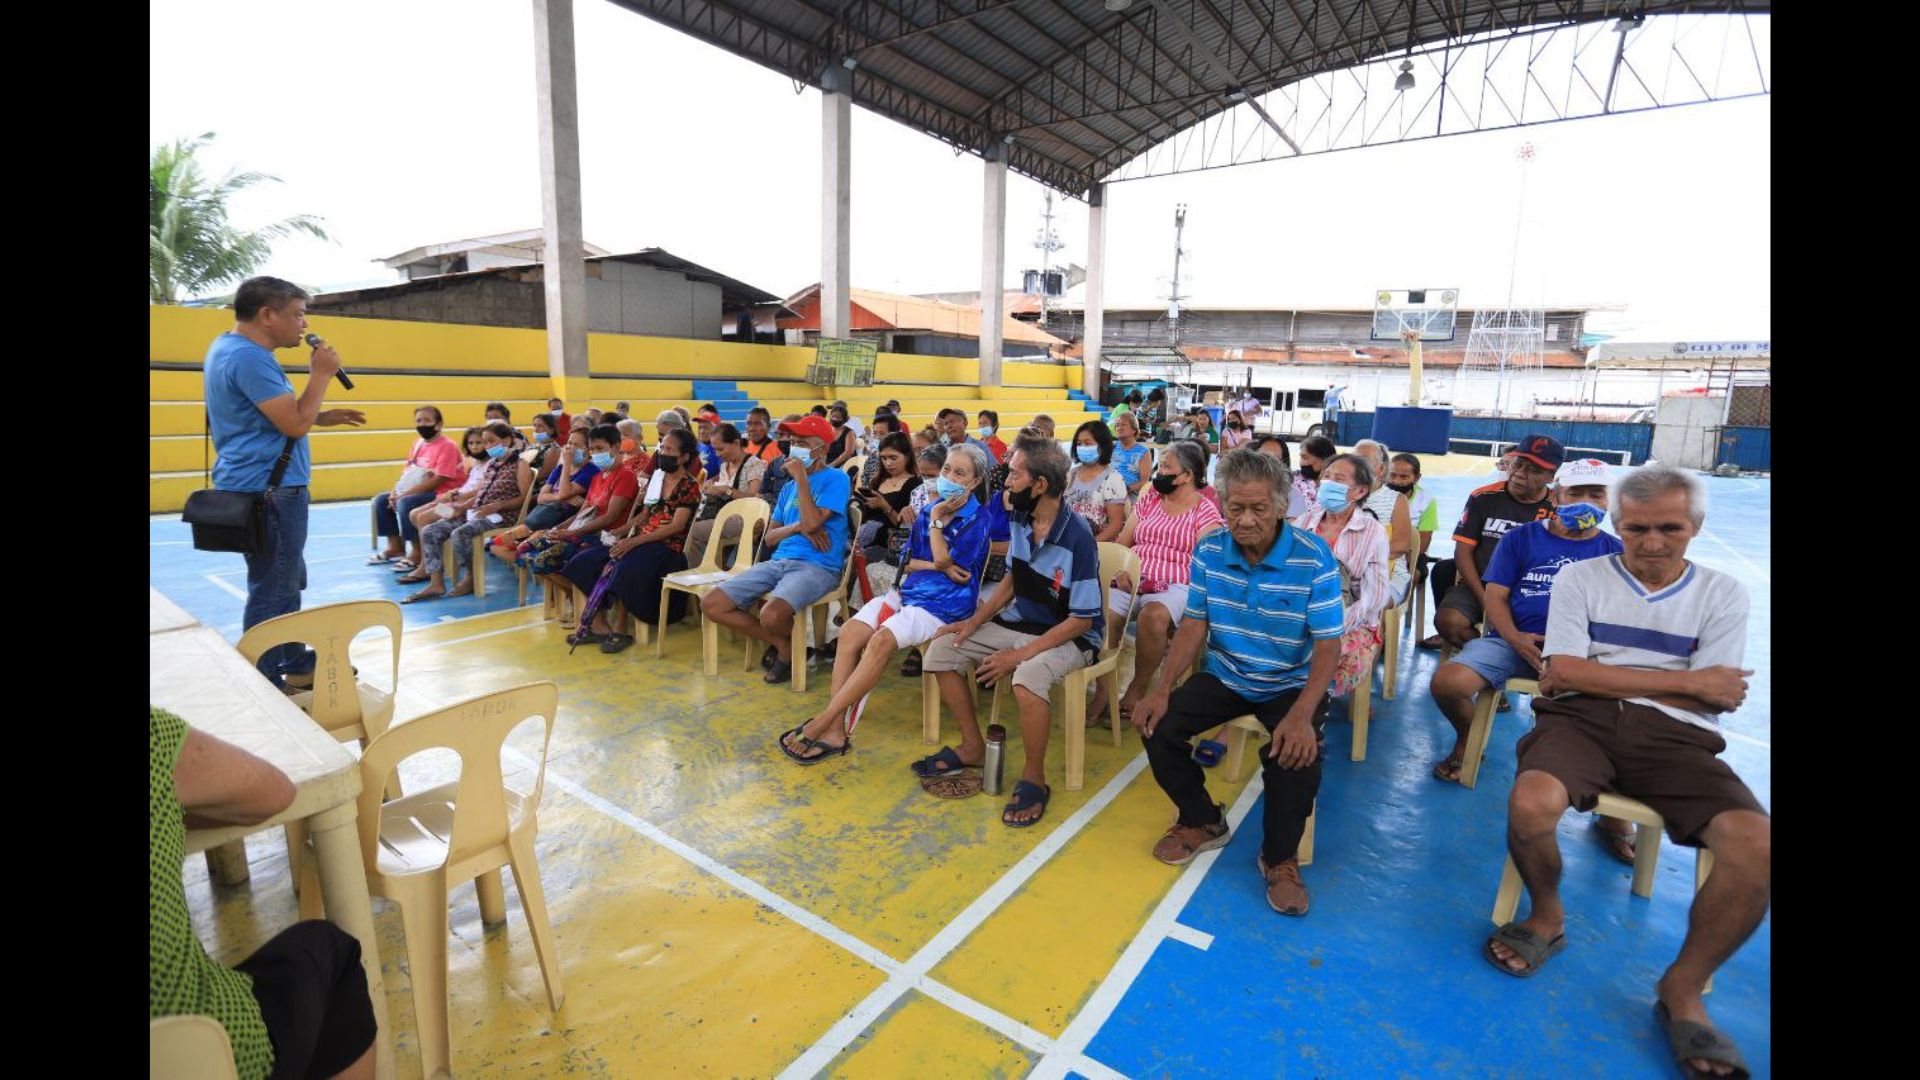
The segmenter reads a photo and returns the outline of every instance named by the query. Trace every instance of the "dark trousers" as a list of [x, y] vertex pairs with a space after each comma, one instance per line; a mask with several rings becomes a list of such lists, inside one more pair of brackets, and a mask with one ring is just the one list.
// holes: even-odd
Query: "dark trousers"
[[434, 493], [405, 496], [395, 500], [391, 492], [383, 492], [373, 497], [372, 504], [378, 528], [378, 535], [385, 537], [398, 535], [403, 541], [414, 542], [419, 540], [418, 531], [411, 519], [412, 511], [435, 500]]
[[235, 968], [253, 978], [253, 990], [274, 1051], [272, 1079], [335, 1075], [362, 1057], [378, 1034], [357, 940], [328, 921], [302, 921], [280, 933]]
[[1446, 559], [1431, 562], [1428, 572], [1428, 580], [1432, 593], [1434, 610], [1437, 612], [1444, 597], [1457, 581], [1457, 565], [1454, 559]]
[[[662, 581], [666, 575], [686, 568], [684, 555], [662, 543], [654, 542], [640, 545], [623, 557], [614, 568], [613, 590], [629, 613], [643, 622], [652, 623], [658, 619]], [[561, 573], [584, 593], [591, 593], [608, 561], [611, 549], [596, 547], [582, 552], [571, 559]], [[688, 594], [677, 590], [669, 600], [669, 623], [684, 618]]]
[[[1221, 820], [1221, 812], [1206, 791], [1204, 769], [1192, 759], [1191, 738], [1236, 717], [1253, 713], [1270, 734], [1296, 702], [1300, 689], [1290, 690], [1267, 702], [1253, 703], [1240, 696], [1209, 672], [1201, 672], [1172, 692], [1167, 714], [1157, 723], [1153, 736], [1142, 738], [1155, 779], [1176, 805], [1181, 825], [1205, 827]], [[1313, 713], [1312, 726], [1322, 748], [1312, 764], [1297, 769], [1285, 769], [1260, 749], [1265, 789], [1263, 856], [1270, 866], [1295, 856], [1319, 787], [1324, 750], [1323, 731], [1329, 709], [1324, 695]]]
[[570, 504], [557, 502], [538, 505], [530, 509], [523, 522], [528, 529], [535, 532], [563, 525], [577, 513], [578, 507]]
[[[246, 556], [248, 595], [243, 614], [243, 631], [263, 621], [301, 610], [301, 593], [307, 584], [304, 550], [308, 532], [309, 491], [306, 486], [282, 487], [266, 499], [264, 544], [260, 553]], [[292, 643], [267, 650], [258, 661], [259, 670], [278, 685], [284, 675], [312, 672], [316, 656], [302, 644]]]

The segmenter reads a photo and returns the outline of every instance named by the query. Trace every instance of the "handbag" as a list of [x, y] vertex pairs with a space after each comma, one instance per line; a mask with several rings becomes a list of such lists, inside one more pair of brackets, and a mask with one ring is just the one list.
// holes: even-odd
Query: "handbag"
[[211, 488], [189, 494], [181, 519], [192, 527], [193, 545], [198, 550], [258, 555], [264, 551], [266, 535], [266, 501], [277, 489], [289, 465], [297, 440], [289, 438], [271, 473], [264, 492], [225, 491]]

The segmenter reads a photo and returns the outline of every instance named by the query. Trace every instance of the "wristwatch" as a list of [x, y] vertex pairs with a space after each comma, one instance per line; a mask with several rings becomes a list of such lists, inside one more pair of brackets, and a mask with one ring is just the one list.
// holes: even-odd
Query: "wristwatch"
[[944, 520], [936, 518], [930, 518], [930, 524], [933, 529], [939, 530], [943, 530], [946, 523]]

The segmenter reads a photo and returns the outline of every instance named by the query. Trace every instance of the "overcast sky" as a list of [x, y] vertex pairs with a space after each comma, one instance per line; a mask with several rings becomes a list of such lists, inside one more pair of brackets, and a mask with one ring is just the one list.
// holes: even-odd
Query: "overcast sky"
[[[1376, 287], [1460, 287], [1463, 306], [1503, 304], [1512, 271], [1517, 298], [1550, 306], [1622, 304], [1625, 312], [1594, 316], [1589, 328], [1631, 340], [1764, 339], [1770, 335], [1770, 100], [1761, 98], [1398, 145], [1112, 185], [1109, 216], [1109, 303], [1153, 301], [1171, 265], [1173, 205], [1187, 202], [1194, 303], [1367, 307]], [[233, 221], [246, 228], [300, 212], [322, 216], [336, 241], [284, 240], [264, 271], [322, 287], [395, 279], [374, 260], [425, 244], [541, 225], [531, 5], [527, 0], [151, 0], [150, 142], [217, 132], [204, 158], [215, 173], [238, 167], [281, 177], [234, 200]], [[602, 0], [576, 0], [585, 239], [616, 253], [655, 246], [783, 296], [819, 279], [819, 93]], [[902, 292], [978, 290], [982, 163], [929, 137], [856, 108], [853, 127], [852, 281], [856, 286]], [[1032, 265], [1044, 189], [1018, 175], [1009, 179], [1008, 286]], [[1064, 261], [1085, 261], [1085, 204], [1056, 197]], [[1528, 140], [1538, 149], [1528, 173], [1516, 273], [1512, 259], [1520, 169], [1514, 151]]]

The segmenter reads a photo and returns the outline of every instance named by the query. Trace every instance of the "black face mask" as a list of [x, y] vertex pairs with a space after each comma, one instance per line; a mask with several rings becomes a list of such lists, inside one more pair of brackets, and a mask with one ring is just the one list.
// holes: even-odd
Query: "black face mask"
[[1303, 464], [1298, 469], [1299, 474], [1306, 479], [1311, 480], [1317, 480], [1319, 473], [1319, 469], [1315, 467]]
[[782, 456], [791, 456], [791, 442], [788, 440], [782, 440], [776, 443], [777, 448]]
[[1389, 482], [1384, 486], [1401, 494], [1410, 496], [1414, 489], [1415, 485], [1411, 484], [1400, 485]]
[[1016, 491], [1009, 489], [1007, 493], [1010, 507], [1015, 511], [1025, 515], [1031, 515], [1037, 507], [1039, 499], [1031, 484], [1027, 489]]
[[667, 472], [673, 472], [679, 468], [680, 460], [677, 455], [663, 453], [655, 455], [654, 464], [657, 469]]
[[1243, 429], [1243, 424], [1238, 421], [1231, 421], [1226, 425], [1229, 429], [1237, 431]]
[[424, 440], [430, 440], [436, 437], [439, 432], [438, 427], [431, 425], [417, 425], [416, 430], [420, 438]]
[[1166, 474], [1156, 474], [1152, 480], [1152, 484], [1156, 491], [1163, 496], [1170, 495], [1176, 488], [1178, 477]]

